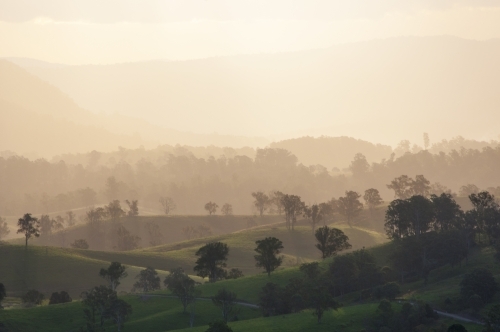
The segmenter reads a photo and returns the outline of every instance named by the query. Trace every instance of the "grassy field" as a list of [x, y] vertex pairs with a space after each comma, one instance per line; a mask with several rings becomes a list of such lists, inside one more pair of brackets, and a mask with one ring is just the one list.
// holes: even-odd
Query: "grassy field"
[[[140, 269], [149, 266], [153, 267], [161, 272], [182, 266], [187, 273], [192, 273], [196, 258], [195, 253], [201, 246], [210, 241], [222, 241], [230, 247], [228, 268], [238, 267], [247, 275], [260, 274], [261, 270], [255, 267], [254, 255], [255, 241], [270, 236], [276, 236], [284, 242], [285, 261], [281, 269], [298, 265], [319, 257], [319, 252], [314, 246], [314, 239], [310, 227], [299, 226], [293, 231], [288, 231], [283, 227], [263, 226], [224, 235], [185, 241], [173, 244], [124, 252], [87, 250], [29, 245], [27, 251], [22, 245], [0, 245], [0, 256], [6, 257], [8, 269], [0, 269], [0, 280], [6, 285], [9, 295], [19, 295], [33, 287], [49, 295], [54, 291], [66, 290], [75, 297], [83, 291], [104, 281], [98, 277], [98, 271], [114, 260], [130, 266], [128, 276], [118, 290], [130, 291], [135, 277]], [[369, 230], [341, 225], [335, 225], [345, 231], [353, 245], [353, 249], [372, 246], [384, 242], [385, 238], [380, 234]]]

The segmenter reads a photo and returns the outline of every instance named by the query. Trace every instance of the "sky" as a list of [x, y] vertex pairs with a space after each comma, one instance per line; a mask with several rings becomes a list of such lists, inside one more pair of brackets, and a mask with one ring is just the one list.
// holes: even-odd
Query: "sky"
[[269, 53], [324, 48], [337, 44], [400, 36], [425, 36], [448, 35], [471, 39], [484, 40], [500, 37], [500, 2], [491, 0], [383, 0], [379, 1], [367, 0], [278, 0], [272, 1], [250, 0], [171, 0], [167, 1], [105, 0], [0, 0], [0, 57], [26, 57], [57, 63], [77, 65], [86, 64], [105, 64], [152, 60], [156, 59], [181, 60], [240, 54]]

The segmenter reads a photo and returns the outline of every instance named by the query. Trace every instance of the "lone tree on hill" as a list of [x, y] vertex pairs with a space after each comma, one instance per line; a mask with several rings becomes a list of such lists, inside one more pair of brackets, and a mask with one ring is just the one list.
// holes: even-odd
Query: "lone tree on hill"
[[226, 323], [230, 316], [237, 313], [236, 301], [236, 297], [237, 297], [235, 293], [222, 288], [218, 292], [213, 298], [212, 296], [212, 301], [215, 305], [221, 309], [223, 318]]
[[323, 210], [320, 205], [315, 204], [310, 207], [305, 206], [304, 211], [304, 217], [309, 218], [312, 229], [313, 234], [314, 234], [316, 225], [322, 220], [323, 220]]
[[161, 288], [160, 281], [158, 274], [155, 269], [151, 267], [147, 267], [147, 268], [140, 271], [139, 275], [136, 276], [136, 279], [140, 279], [135, 282], [132, 289], [135, 293], [136, 290], [142, 290], [142, 292], [147, 293], [147, 292], [157, 290]]
[[187, 306], [192, 303], [199, 294], [195, 288], [195, 281], [190, 278], [184, 271], [182, 268], [177, 268], [172, 270], [171, 270], [169, 275], [165, 277], [164, 282], [165, 287], [175, 296], [179, 298], [183, 306], [183, 312], [186, 312]]
[[286, 194], [282, 196], [282, 203], [285, 215], [286, 226], [288, 230], [293, 229], [299, 215], [301, 214], [304, 209], [305, 205], [301, 200], [300, 196]]
[[315, 247], [321, 251], [323, 259], [332, 256], [341, 251], [353, 247], [348, 243], [349, 238], [340, 230], [335, 228], [330, 228], [327, 226], [323, 226], [316, 231], [315, 236], [318, 242]]
[[353, 219], [357, 216], [362, 209], [363, 205], [359, 200], [360, 196], [357, 192], [351, 191], [346, 191], [344, 197], [340, 197], [337, 202], [337, 206], [339, 213], [346, 217], [348, 225], [352, 227], [351, 223]]
[[18, 228], [17, 233], [23, 233], [25, 237], [25, 247], [27, 248], [28, 244], [28, 240], [34, 236], [35, 237], [39, 237], [40, 235], [39, 222], [37, 218], [33, 217], [32, 217], [30, 213], [28, 213], [18, 220]]
[[255, 251], [259, 254], [254, 256], [256, 263], [256, 267], [263, 267], [270, 277], [271, 272], [281, 265], [283, 260], [283, 256], [278, 256], [283, 248], [282, 241], [274, 237], [268, 237], [263, 240], [256, 241], [257, 247]]
[[119, 280], [124, 278], [128, 275], [126, 272], [126, 267], [120, 263], [118, 262], [112, 262], [108, 268], [107, 269], [101, 268], [100, 272], [99, 273], [100, 276], [108, 281], [110, 286], [109, 286], [111, 290], [115, 291], [117, 286], [121, 283], [120, 282]]
[[176, 208], [176, 204], [175, 203], [171, 197], [160, 197], [159, 201], [163, 208], [164, 213], [167, 215], [168, 215]]
[[206, 211], [207, 210], [209, 214], [210, 215], [215, 214], [217, 210], [218, 206], [216, 203], [209, 201], [211, 202], [206, 203], [204, 207]]
[[261, 216], [262, 217], [270, 202], [270, 198], [264, 192], [258, 191], [260, 192], [254, 192], [251, 194], [254, 199], [254, 206], [258, 209], [260, 217]]
[[129, 210], [127, 214], [129, 216], [137, 216], [139, 215], [138, 200], [133, 200], [130, 202], [129, 200], [125, 200], [125, 201], [129, 208]]
[[233, 213], [233, 209], [231, 204], [227, 203], [226, 203], [222, 206], [221, 211], [221, 213], [226, 216], [232, 215]]
[[200, 248], [195, 254], [195, 255], [199, 257], [196, 262], [194, 269], [197, 273], [197, 275], [203, 278], [208, 277], [210, 282], [214, 282], [224, 278], [226, 272], [223, 268], [227, 267], [227, 258], [229, 251], [228, 245], [220, 242], [211, 242]]
[[378, 190], [373, 188], [371, 188], [366, 190], [363, 196], [365, 203], [369, 210], [371, 219], [373, 220], [373, 213], [376, 207], [382, 204], [384, 202], [383, 201]]

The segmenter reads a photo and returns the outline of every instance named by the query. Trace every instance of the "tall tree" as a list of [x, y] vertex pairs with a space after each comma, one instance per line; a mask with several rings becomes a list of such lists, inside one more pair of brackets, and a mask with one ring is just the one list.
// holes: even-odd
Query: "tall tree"
[[460, 223], [463, 218], [463, 212], [460, 207], [456, 202], [451, 194], [447, 193], [443, 193], [440, 195], [431, 195], [431, 200], [434, 208], [435, 220], [435, 229], [439, 229], [441, 231], [446, 231], [458, 228]]
[[417, 195], [405, 200], [396, 199], [390, 203], [386, 212], [385, 221], [385, 229], [388, 236], [393, 239], [415, 235], [418, 237], [429, 230], [434, 219], [435, 212], [432, 202], [427, 198]]
[[315, 246], [321, 251], [323, 260], [324, 259], [331, 256], [343, 250], [351, 248], [351, 246], [348, 241], [349, 239], [341, 230], [334, 228], [329, 228], [328, 226], [324, 226], [316, 230], [315, 237], [318, 242]]
[[[474, 207], [474, 214], [479, 236], [479, 241], [481, 241], [480, 234], [484, 232], [488, 222], [491, 224], [495, 224], [496, 215], [495, 211], [499, 209], [498, 203], [495, 200], [493, 195], [486, 191], [483, 191], [476, 194], [470, 194], [469, 199]], [[489, 237], [490, 235], [489, 231], [488, 233]]]
[[426, 150], [428, 149], [430, 145], [430, 141], [428, 133], [423, 133], [423, 138], [425, 151]]
[[383, 203], [383, 201], [378, 190], [373, 188], [372, 188], [365, 190], [363, 197], [363, 198], [368, 209], [370, 213], [370, 216], [373, 222], [373, 215], [375, 208]]
[[226, 323], [232, 314], [233, 315], [237, 313], [236, 293], [226, 290], [226, 288], [221, 288], [213, 298], [212, 296], [212, 301], [215, 305], [221, 309], [223, 318]]
[[412, 183], [412, 195], [418, 195], [426, 197], [428, 196], [431, 189], [430, 181], [426, 179], [423, 175], [416, 175], [415, 179]]
[[310, 207], [306, 206], [304, 208], [304, 215], [310, 222], [312, 229], [313, 234], [314, 234], [316, 226], [323, 218], [323, 211], [326, 211], [322, 209], [321, 209], [320, 205], [315, 204]]
[[284, 209], [282, 200], [284, 195], [282, 192], [278, 191], [273, 191], [270, 196], [270, 204], [271, 204], [276, 208], [276, 212], [280, 215], [283, 213], [283, 209]]
[[363, 154], [359, 153], [357, 153], [354, 157], [354, 158], [349, 167], [349, 168], [352, 173], [354, 177], [360, 177], [364, 175], [368, 172], [370, 168], [369, 164], [366, 159], [366, 158]]
[[112, 262], [108, 268], [107, 269], [101, 268], [99, 275], [103, 278], [109, 282], [109, 286], [111, 290], [115, 291], [117, 286], [120, 284], [120, 280], [126, 277], [127, 277], [126, 268], [125, 266], [118, 262]]
[[206, 203], [204, 207], [210, 215], [215, 214], [217, 210], [218, 206], [215, 202], [211, 202], [211, 201], [207, 203]]
[[221, 213], [226, 216], [229, 216], [233, 214], [233, 209], [231, 204], [226, 203], [222, 206], [221, 211]]
[[183, 311], [186, 312], [187, 306], [192, 303], [199, 294], [195, 288], [195, 281], [186, 274], [182, 268], [177, 268], [170, 271], [170, 274], [165, 277], [164, 282], [165, 287], [175, 296], [179, 298], [183, 306]]
[[134, 200], [130, 201], [129, 200], [125, 200], [125, 201], [129, 208], [129, 210], [127, 213], [128, 216], [137, 216], [139, 215], [138, 200]]
[[10, 230], [7, 223], [4, 218], [1, 218], [0, 216], [0, 241], [7, 236], [10, 232]]
[[286, 227], [293, 230], [298, 216], [301, 214], [305, 206], [300, 197], [295, 195], [291, 195], [285, 194], [282, 198], [282, 202], [285, 214]]
[[283, 256], [278, 256], [283, 248], [283, 243], [278, 239], [274, 237], [266, 237], [265, 239], [256, 241], [257, 248], [254, 250], [259, 254], [254, 256], [256, 263], [256, 267], [263, 267], [269, 276], [275, 269], [281, 265], [283, 260]]
[[413, 183], [413, 179], [412, 179], [406, 175], [400, 175], [402, 176], [398, 177], [391, 181], [391, 183], [386, 187], [395, 191], [395, 198], [404, 199], [410, 198], [413, 193], [412, 188]]
[[17, 224], [18, 226], [17, 234], [21, 233], [24, 235], [25, 239], [25, 247], [27, 248], [28, 244], [28, 240], [33, 237], [39, 237], [40, 233], [39, 222], [37, 218], [33, 217], [30, 213], [26, 213], [23, 217], [19, 219]]
[[166, 215], [168, 215], [176, 208], [176, 204], [175, 203], [171, 197], [162, 197], [164, 196], [160, 197], [159, 201], [162, 206], [163, 210]]
[[214, 282], [221, 279], [225, 276], [225, 271], [224, 269], [227, 265], [227, 258], [229, 251], [228, 245], [220, 242], [211, 242], [200, 248], [195, 254], [198, 258], [196, 262], [194, 269], [197, 273], [197, 275], [203, 278], [208, 277], [210, 282]]
[[105, 206], [106, 214], [111, 220], [115, 220], [115, 221], [122, 217], [126, 215], [126, 213], [122, 208], [119, 200], [114, 200], [109, 203], [109, 204]]
[[362, 196], [356, 192], [352, 191], [346, 191], [345, 196], [338, 199], [338, 210], [340, 214], [347, 218], [347, 222], [350, 227], [352, 227], [351, 223], [353, 220], [360, 212], [363, 208], [363, 204], [358, 199]]
[[157, 290], [161, 288], [160, 283], [160, 278], [157, 273], [155, 269], [151, 267], [147, 267], [147, 268], [140, 271], [139, 275], [135, 276], [138, 281], [136, 281], [133, 286], [133, 291], [140, 290], [145, 293], [152, 291]]
[[259, 191], [260, 192], [254, 192], [251, 194], [254, 199], [254, 206], [258, 209], [260, 217], [261, 216], [262, 217], [270, 202], [269, 196], [267, 195], [263, 192]]

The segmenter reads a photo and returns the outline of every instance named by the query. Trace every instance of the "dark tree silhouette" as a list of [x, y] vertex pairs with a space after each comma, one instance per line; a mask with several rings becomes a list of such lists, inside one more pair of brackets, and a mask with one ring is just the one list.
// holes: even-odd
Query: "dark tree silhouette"
[[169, 275], [165, 277], [164, 282], [165, 287], [175, 296], [179, 298], [183, 306], [183, 312], [186, 312], [187, 306], [195, 300], [195, 296], [199, 295], [196, 291], [195, 286], [195, 282], [186, 274], [182, 268], [178, 268], [171, 270]]
[[120, 280], [126, 277], [127, 277], [126, 268], [125, 266], [118, 262], [112, 262], [108, 268], [107, 269], [101, 268], [99, 275], [103, 278], [109, 282], [109, 288], [114, 291], [115, 291], [117, 286], [120, 284]]
[[285, 215], [286, 226], [288, 230], [293, 229], [299, 215], [301, 214], [304, 209], [305, 205], [301, 200], [300, 196], [286, 194], [282, 196], [282, 204], [284, 209]]
[[223, 318], [226, 323], [231, 315], [236, 314], [238, 310], [236, 300], [237, 297], [235, 293], [230, 291], [226, 290], [226, 288], [221, 288], [213, 298], [212, 296], [212, 301], [215, 305], [221, 309]]
[[251, 194], [254, 199], [254, 206], [258, 209], [260, 217], [261, 216], [262, 217], [265, 211], [270, 203], [270, 198], [264, 192], [258, 191], [260, 192], [254, 192]]
[[351, 191], [346, 191], [344, 197], [340, 197], [337, 202], [337, 206], [338, 212], [344, 216], [347, 220], [348, 226], [352, 227], [351, 221], [358, 215], [363, 208], [363, 204], [359, 200], [360, 196], [357, 192]]
[[254, 256], [256, 263], [256, 267], [263, 267], [269, 276], [274, 270], [282, 264], [283, 258], [282, 256], [278, 256], [283, 248], [282, 241], [274, 237], [268, 237], [264, 239], [256, 241], [257, 246], [255, 250], [258, 254]]
[[218, 206], [216, 203], [209, 201], [211, 202], [206, 203], [204, 207], [210, 215], [215, 214], [217, 210]]
[[367, 207], [370, 213], [370, 216], [373, 222], [373, 213], [376, 207], [382, 204], [384, 202], [383, 201], [378, 190], [373, 188], [372, 188], [365, 190], [363, 197], [363, 198]]
[[167, 215], [169, 215], [176, 207], [176, 205], [172, 198], [168, 197], [160, 197], [159, 201], [163, 208], [164, 213]]
[[152, 291], [157, 290], [161, 288], [160, 282], [160, 278], [157, 273], [155, 269], [151, 267], [147, 267], [147, 268], [140, 271], [139, 275], [136, 276], [137, 281], [134, 283], [132, 291], [140, 290], [145, 293]]
[[318, 242], [315, 247], [321, 251], [323, 259], [332, 256], [341, 251], [347, 249], [352, 248], [348, 241], [349, 239], [341, 230], [334, 228], [330, 228], [327, 226], [323, 226], [316, 231], [315, 236]]
[[28, 240], [33, 237], [39, 237], [40, 235], [39, 222], [37, 218], [33, 217], [32, 217], [30, 213], [26, 213], [23, 217], [19, 219], [17, 224], [18, 226], [17, 234], [21, 233], [24, 235], [25, 239], [25, 247], [27, 248], [28, 244]]
[[134, 200], [130, 201], [129, 200], [125, 200], [125, 201], [129, 208], [129, 210], [127, 213], [128, 216], [137, 216], [139, 215], [138, 200]]
[[229, 251], [229, 247], [225, 244], [220, 242], [211, 242], [200, 248], [195, 254], [198, 258], [195, 265], [194, 269], [197, 273], [197, 275], [204, 278], [208, 277], [210, 282], [214, 282], [221, 279], [225, 276], [225, 272], [224, 268], [228, 265], [226, 264]]

